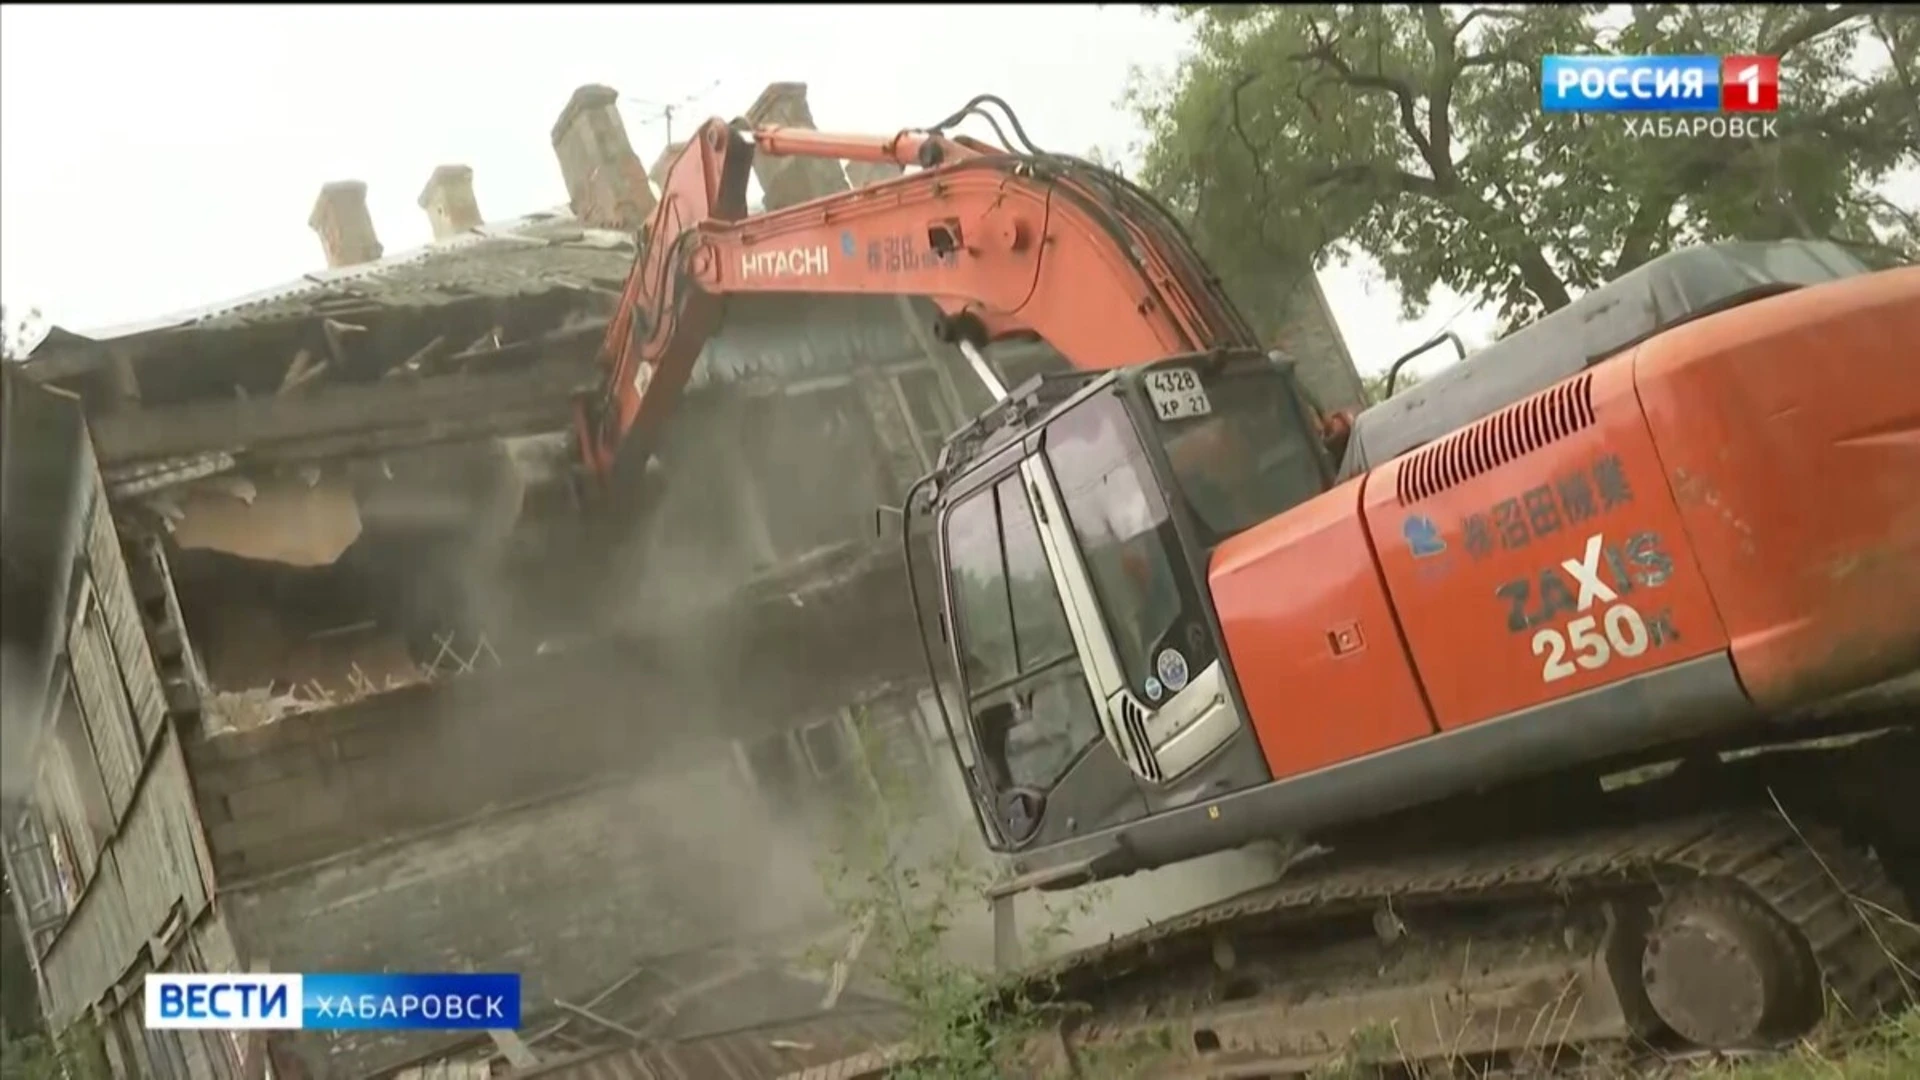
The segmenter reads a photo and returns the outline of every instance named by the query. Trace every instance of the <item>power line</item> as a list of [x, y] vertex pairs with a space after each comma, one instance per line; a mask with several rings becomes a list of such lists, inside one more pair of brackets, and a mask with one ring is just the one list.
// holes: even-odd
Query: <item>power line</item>
[[666, 141], [668, 145], [672, 145], [673, 121], [675, 115], [712, 94], [721, 84], [721, 80], [716, 80], [703, 90], [671, 103], [667, 103], [630, 97], [624, 98], [628, 102], [642, 106], [657, 113], [658, 117], [664, 121]]
[[1474, 306], [1475, 301], [1469, 298], [1448, 318], [1436, 332], [1434, 336], [1444, 335], [1464, 313]]

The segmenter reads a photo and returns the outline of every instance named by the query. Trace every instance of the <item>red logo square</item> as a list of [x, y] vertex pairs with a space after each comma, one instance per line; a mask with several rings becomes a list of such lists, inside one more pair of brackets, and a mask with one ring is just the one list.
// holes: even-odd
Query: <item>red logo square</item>
[[1779, 58], [1775, 56], [1724, 56], [1721, 65], [1721, 110], [1729, 112], [1775, 112], [1778, 108], [1778, 86]]

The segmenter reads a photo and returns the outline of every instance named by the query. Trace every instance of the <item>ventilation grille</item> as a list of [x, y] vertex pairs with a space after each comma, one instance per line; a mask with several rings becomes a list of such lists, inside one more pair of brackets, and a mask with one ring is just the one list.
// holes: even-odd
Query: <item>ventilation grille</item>
[[1131, 747], [1144, 778], [1152, 782], [1158, 782], [1164, 779], [1145, 728], [1146, 712], [1135, 700], [1130, 692], [1123, 692], [1119, 699], [1119, 709], [1121, 724], [1121, 734]]
[[1592, 425], [1594, 418], [1591, 390], [1592, 374], [1585, 374], [1508, 407], [1413, 453], [1402, 464], [1397, 477], [1397, 496], [1402, 506], [1419, 502]]

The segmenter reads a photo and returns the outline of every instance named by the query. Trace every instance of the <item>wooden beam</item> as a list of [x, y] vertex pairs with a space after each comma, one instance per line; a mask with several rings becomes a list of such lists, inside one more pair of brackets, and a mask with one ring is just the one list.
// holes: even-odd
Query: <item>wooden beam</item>
[[489, 1029], [489, 1035], [504, 1058], [515, 1068], [534, 1068], [540, 1064], [539, 1060], [513, 1029]]
[[595, 384], [595, 367], [590, 359], [548, 360], [518, 372], [332, 385], [309, 395], [201, 402], [91, 418], [90, 424], [101, 465], [109, 467], [153, 459], [221, 450], [282, 458], [321, 457], [351, 452], [360, 443], [377, 449], [562, 429], [568, 423], [572, 395]]
[[422, 372], [423, 366], [432, 354], [442, 346], [446, 340], [444, 335], [438, 335], [406, 359], [384, 373], [381, 378], [394, 378], [402, 375], [419, 376]]
[[555, 1006], [595, 1025], [623, 1036], [635, 1044], [644, 1044], [649, 1040], [646, 1035], [632, 1028], [598, 1014], [589, 1009], [555, 998]]

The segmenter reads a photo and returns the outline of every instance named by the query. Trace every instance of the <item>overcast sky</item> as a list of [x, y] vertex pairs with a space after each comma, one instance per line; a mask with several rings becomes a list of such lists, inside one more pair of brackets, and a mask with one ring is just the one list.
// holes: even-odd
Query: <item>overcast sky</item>
[[[470, 164], [482, 213], [496, 220], [565, 202], [565, 189], [548, 139], [551, 125], [576, 86], [597, 81], [620, 90], [630, 138], [647, 166], [666, 143], [661, 105], [685, 103], [676, 134], [709, 115], [737, 116], [771, 80], [806, 81], [816, 121], [824, 129], [886, 132], [933, 123], [980, 91], [1007, 98], [1041, 147], [1123, 153], [1141, 134], [1119, 102], [1131, 67], [1169, 72], [1188, 43], [1181, 26], [1132, 6], [797, 7], [649, 6], [80, 7], [47, 5], [0, 9], [0, 298], [11, 312], [35, 306], [52, 322], [84, 331], [259, 290], [325, 265], [307, 218], [322, 182], [364, 179], [376, 228], [389, 255], [427, 242], [430, 228], [414, 199], [437, 164]], [[1376, 371], [1449, 320], [1472, 344], [1490, 335], [1492, 318], [1442, 290], [1419, 323], [1401, 322], [1395, 293], [1369, 265], [1337, 265], [1320, 276], [1360, 368]]]

